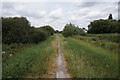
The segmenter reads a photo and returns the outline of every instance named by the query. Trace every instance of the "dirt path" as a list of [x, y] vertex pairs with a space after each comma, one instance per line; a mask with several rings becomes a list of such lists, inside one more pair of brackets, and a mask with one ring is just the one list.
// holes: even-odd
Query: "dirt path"
[[58, 43], [58, 56], [56, 60], [56, 66], [57, 64], [56, 68], [57, 66], [55, 74], [55, 78], [67, 78], [66, 71], [65, 67], [64, 58], [61, 47], [60, 46], [60, 40], [58, 36], [57, 35]]

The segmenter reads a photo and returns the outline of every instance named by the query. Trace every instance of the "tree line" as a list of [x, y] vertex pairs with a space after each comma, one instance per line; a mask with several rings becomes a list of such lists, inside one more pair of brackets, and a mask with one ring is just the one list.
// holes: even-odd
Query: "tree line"
[[27, 17], [9, 17], [7, 18], [1, 17], [2, 21], [2, 43], [7, 44], [16, 43], [20, 43], [24, 44], [29, 43], [37, 43], [45, 40], [50, 36], [54, 34], [54, 29], [50, 26], [49, 25], [43, 26], [39, 28], [35, 28], [35, 27], [30, 25], [30, 22], [25, 18]]
[[88, 28], [87, 33], [85, 33], [86, 29], [84, 28], [79, 28], [79, 27], [74, 25], [70, 23], [71, 24], [67, 24], [65, 25], [62, 33], [65, 37], [75, 35], [82, 35], [83, 36], [87, 34], [88, 33], [93, 34], [97, 34], [112, 33], [120, 33], [120, 20], [117, 20], [113, 19], [112, 14], [110, 14], [108, 18], [108, 19], [103, 20], [105, 19], [94, 20], [93, 22], [90, 22], [89, 26], [88, 24]]
[[100, 34], [105, 33], [120, 33], [120, 24], [117, 20], [113, 20], [107, 19], [108, 20], [99, 19], [101, 20], [96, 20], [92, 22], [88, 25], [88, 33]]
[[[80, 35], [84, 36], [86, 35], [85, 30], [87, 29], [83, 28], [79, 28], [78, 26], [74, 26], [76, 25], [70, 23], [65, 25], [63, 31], [59, 31], [57, 30], [55, 31], [52, 27], [48, 25], [39, 27], [40, 28], [35, 28], [35, 27], [30, 25], [30, 22], [25, 18], [27, 17], [9, 17], [7, 18], [1, 17], [2, 21], [2, 43], [6, 44], [17, 43], [23, 43], [21, 44], [30, 43], [37, 43], [45, 40], [55, 33], [62, 33], [65, 37], [75, 35]], [[108, 18], [109, 19], [103, 19], [95, 20], [88, 25], [88, 31], [86, 32], [94, 34], [113, 33], [120, 33], [120, 20], [117, 20], [113, 19], [112, 14], [110, 14]]]
[[113, 19], [112, 14], [110, 14], [107, 20], [106, 18], [105, 20], [103, 19], [96, 20], [92, 22], [90, 22], [90, 24], [88, 26], [88, 33], [100, 34], [105, 33], [120, 33], [120, 24], [119, 20], [117, 20]]

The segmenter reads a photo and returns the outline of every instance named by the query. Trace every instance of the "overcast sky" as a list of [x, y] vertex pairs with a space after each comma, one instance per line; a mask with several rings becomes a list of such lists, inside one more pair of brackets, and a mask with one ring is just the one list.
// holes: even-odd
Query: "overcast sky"
[[29, 3], [28, 0], [20, 0], [19, 2], [15, 0], [5, 0], [3, 1], [2, 2], [2, 17], [13, 17], [17, 16], [19, 17], [23, 16], [27, 18], [33, 26], [38, 27], [46, 25], [50, 25], [56, 30], [63, 30], [64, 27], [66, 23], [71, 23], [77, 25], [81, 28], [85, 27], [86, 29], [87, 27], [87, 25], [91, 23], [89, 22], [99, 19], [107, 19], [110, 13], [112, 14], [114, 19], [118, 19], [118, 0], [110, 0], [110, 2], [109, 2], [105, 0], [95, 1], [95, 0], [91, 2], [81, 0], [79, 1], [70, 1], [66, 0], [66, 2], [62, 1], [54, 1], [54, 0], [51, 2], [47, 0], [40, 0], [42, 1], [34, 0], [29, 0]]

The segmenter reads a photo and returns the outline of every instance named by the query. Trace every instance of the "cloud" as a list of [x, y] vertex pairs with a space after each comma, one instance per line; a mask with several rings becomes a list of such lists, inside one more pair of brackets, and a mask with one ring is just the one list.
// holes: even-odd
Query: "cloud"
[[27, 11], [19, 11], [19, 13], [23, 16], [31, 17], [36, 18], [43, 18], [46, 14], [46, 12], [44, 11], [36, 11], [34, 12], [30, 10], [25, 10]]
[[91, 7], [97, 5], [98, 2], [78, 2], [75, 4], [79, 7]]
[[2, 16], [7, 16], [5, 17], [9, 16], [7, 17], [12, 16], [18, 15], [18, 12], [13, 9], [3, 9], [2, 12]]
[[115, 1], [115, 3], [110, 3], [108, 4], [112, 4], [107, 6], [100, 12], [103, 12], [109, 15], [109, 14], [113, 14], [113, 18], [116, 19], [118, 18], [118, 14], [119, 12], [118, 11], [119, 7], [118, 9], [118, 5]]
[[10, 2], [4, 2], [3, 5], [2, 10], [3, 8], [2, 12], [3, 16], [14, 16], [19, 15], [29, 17], [40, 18], [42, 18], [46, 15], [46, 11], [43, 10], [39, 10], [40, 7], [36, 8], [36, 6], [31, 6], [30, 7], [31, 3], [22, 3], [12, 2], [14, 3]]
[[7, 2], [3, 2], [2, 4], [2, 8], [7, 9], [9, 9], [14, 8], [13, 3]]
[[112, 4], [107, 6], [102, 10], [105, 11], [109, 10], [112, 11], [118, 11], [118, 3], [114, 2], [116, 3], [109, 3]]
[[45, 25], [51, 25], [54, 29], [63, 30], [64, 27], [66, 23], [70, 23], [70, 22], [81, 27], [81, 28], [83, 27], [87, 28], [87, 25], [92, 21], [99, 19], [107, 19], [110, 13], [112, 13], [114, 19], [114, 15], [116, 20], [117, 16], [117, 5], [112, 2], [101, 3], [97, 2], [78, 2], [78, 5], [73, 2], [66, 3], [68, 2], [62, 3], [57, 3], [53, 2], [49, 3], [42, 3], [24, 2], [7, 2], [8, 3], [3, 3], [3, 8], [2, 6], [3, 12], [2, 10], [2, 15], [6, 17], [15, 16], [22, 16], [27, 17], [27, 19], [32, 23], [30, 24], [36, 26], [34, 27], [39, 27]]
[[120, 0], [2, 0], [2, 2], [118, 2]]
[[49, 17], [56, 19], [58, 19], [62, 17], [64, 15], [62, 14], [63, 12], [62, 8], [59, 8], [50, 12]]
[[106, 14], [99, 11], [93, 11], [89, 13], [86, 17], [86, 18], [91, 19], [102, 18], [102, 16], [104, 16]]

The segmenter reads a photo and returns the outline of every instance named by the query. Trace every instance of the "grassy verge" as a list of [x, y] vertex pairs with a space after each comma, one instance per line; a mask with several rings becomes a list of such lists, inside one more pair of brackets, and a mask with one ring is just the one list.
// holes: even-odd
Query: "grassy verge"
[[117, 54], [111, 54], [111, 52], [107, 51], [104, 50], [104, 49], [94, 46], [82, 41], [83, 40], [79, 40], [72, 38], [66, 38], [62, 37], [63, 47], [63, 52], [67, 61], [68, 65], [68, 70], [72, 75], [73, 77], [78, 78], [114, 78], [118, 76], [118, 63]]
[[30, 75], [30, 76], [34, 77], [38, 76], [36, 77], [40, 77], [47, 73], [49, 65], [48, 67], [48, 64], [51, 54], [53, 54], [54, 50], [50, 47], [48, 46], [51, 46], [50, 43], [54, 38], [54, 36], [51, 36], [49, 39], [38, 44], [33, 46], [30, 48], [23, 49], [22, 51], [18, 52], [17, 52], [15, 56], [11, 56], [6, 62], [3, 62], [3, 66], [2, 64], [3, 70], [2, 68], [3, 72], [2, 74], [3, 78], [11, 77], [16, 78], [20, 78], [25, 77]]
[[95, 37], [95, 38], [104, 40], [108, 42], [108, 41], [111, 42], [120, 43], [120, 34], [116, 33], [110, 33], [108, 34], [89, 34], [86, 36], [91, 37]]
[[11, 56], [14, 56], [18, 54], [18, 51], [20, 53], [22, 51], [33, 46], [35, 46], [35, 44], [17, 44], [13, 43], [15, 44], [9, 44], [11, 45], [6, 44], [2, 44], [2, 52], [3, 50], [2, 54], [3, 52], [2, 57], [2, 62], [4, 62], [8, 60]]
[[[52, 47], [50, 48], [54, 50], [54, 51], [52, 55], [51, 55], [49, 60], [48, 63], [48, 69], [47, 74], [43, 75], [42, 78], [55, 78], [55, 70], [57, 66], [56, 65], [56, 58], [58, 54], [58, 42], [57, 37], [54, 37], [56, 38], [51, 42], [50, 46], [47, 47]], [[56, 34], [55, 34], [55, 36], [58, 36]]]
[[[113, 53], [117, 53], [118, 55], [118, 51], [120, 47], [119, 48], [119, 43], [114, 42], [103, 39], [101, 39], [97, 37], [96, 38], [95, 36], [99, 36], [98, 35], [93, 34], [95, 35], [93, 36], [95, 37], [88, 37], [84, 36], [77, 35], [73, 36], [73, 38], [84, 41], [85, 42], [96, 46], [99, 47], [103, 48], [105, 50], [111, 51]], [[99, 35], [100, 36], [103, 36], [104, 38], [104, 35], [107, 36], [107, 34], [105, 35], [106, 34], [103, 34]], [[107, 40], [109, 36], [110, 37], [109, 33], [107, 38], [106, 36]], [[91, 35], [93, 35], [92, 33]], [[113, 37], [113, 39], [114, 39], [114, 38]]]

